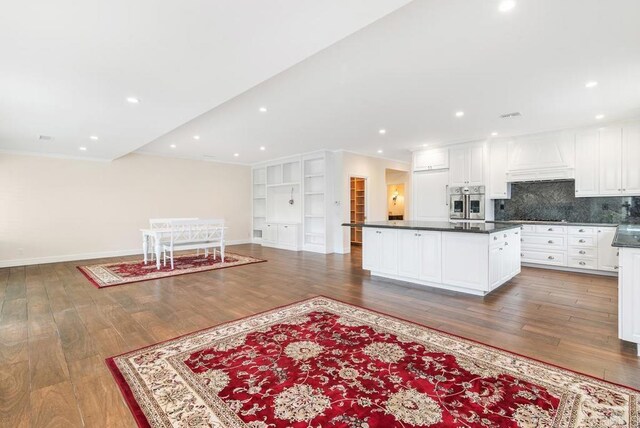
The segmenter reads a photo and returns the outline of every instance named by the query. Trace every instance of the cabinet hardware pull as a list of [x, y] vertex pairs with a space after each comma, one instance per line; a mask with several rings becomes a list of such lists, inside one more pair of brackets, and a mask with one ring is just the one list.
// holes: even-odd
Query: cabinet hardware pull
[[550, 260], [554, 260], [556, 258], [553, 256], [548, 256], [549, 261]]
[[521, 255], [519, 256], [524, 257], [524, 254], [522, 253], [519, 254]]
[[507, 238], [507, 234], [504, 234], [503, 237], [506, 238]]
[[580, 239], [579, 241], [580, 243], [584, 243], [587, 242], [583, 239]]
[[617, 269], [615, 270], [619, 269], [619, 266], [614, 266], [614, 269]]
[[510, 244], [507, 242], [504, 243], [505, 247], [506, 246]]
[[504, 249], [501, 247], [498, 249], [501, 251]]
[[497, 236], [493, 236], [495, 237], [492, 239], [497, 240]]
[[549, 240], [548, 242], [549, 244], [553, 244], [555, 242], [553, 240]]
[[583, 261], [580, 261], [579, 264], [584, 266], [585, 265], [587, 264]]
[[583, 229], [579, 229], [579, 233], [580, 232], [582, 233], [586, 231]]
[[587, 253], [583, 250], [580, 250], [579, 253], [581, 254], [585, 254]]
[[551, 228], [548, 228], [548, 231], [552, 231], [555, 229]]
[[516, 232], [513, 234], [518, 235], [519, 235], [519, 232]]

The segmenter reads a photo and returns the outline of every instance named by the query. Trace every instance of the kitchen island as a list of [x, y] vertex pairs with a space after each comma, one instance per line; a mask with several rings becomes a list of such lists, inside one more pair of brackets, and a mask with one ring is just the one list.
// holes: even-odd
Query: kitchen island
[[613, 242], [613, 247], [617, 247], [620, 253], [619, 262], [618, 291], [618, 307], [619, 326], [618, 330], [619, 338], [637, 344], [637, 353], [640, 357], [640, 225], [620, 225], [617, 230]]
[[501, 223], [445, 222], [402, 221], [377, 221], [379, 222], [346, 223], [342, 226], [363, 228], [363, 269], [370, 270], [372, 275], [405, 281], [417, 284], [484, 296], [520, 273], [520, 225]]

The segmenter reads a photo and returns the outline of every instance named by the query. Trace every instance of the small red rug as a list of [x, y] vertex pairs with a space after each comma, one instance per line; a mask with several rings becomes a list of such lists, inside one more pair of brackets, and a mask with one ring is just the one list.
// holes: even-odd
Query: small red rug
[[566, 370], [389, 316], [322, 297], [318, 297], [107, 359], [108, 364], [140, 427], [240, 427], [261, 428], [284, 427], [304, 428], [329, 427], [367, 428], [380, 427], [539, 427], [638, 427], [640, 392]]
[[132, 261], [82, 266], [76, 266], [96, 287], [101, 288], [186, 274], [232, 267], [256, 263], [265, 262], [264, 260], [232, 253], [225, 253], [225, 261], [222, 261], [219, 252], [214, 259], [211, 255], [205, 259], [203, 254], [198, 255], [194, 254], [180, 255], [174, 257], [174, 269], [172, 270], [168, 261], [166, 267], [161, 264], [161, 268], [157, 270], [155, 261], [145, 265], [143, 261]]

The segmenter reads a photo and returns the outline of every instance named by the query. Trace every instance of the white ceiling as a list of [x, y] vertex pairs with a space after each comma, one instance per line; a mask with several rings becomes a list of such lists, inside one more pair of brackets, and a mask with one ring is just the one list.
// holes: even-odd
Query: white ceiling
[[[499, 0], [417, 0], [229, 101], [203, 114], [143, 147], [140, 151], [161, 155], [200, 158], [204, 155], [223, 161], [255, 162], [320, 149], [346, 149], [374, 155], [382, 148], [383, 156], [407, 160], [409, 151], [425, 144], [458, 142], [481, 139], [496, 131], [505, 136], [596, 124], [595, 114], [607, 115], [601, 122], [640, 115], [640, 0], [517, 0], [517, 7], [506, 14], [498, 11]], [[499, 120], [498, 115], [516, 111], [523, 113], [521, 118]], [[599, 81], [597, 88], [585, 89], [585, 83], [591, 80]], [[454, 113], [459, 110], [466, 112], [463, 118], [455, 118]], [[268, 107], [268, 113], [258, 112], [260, 106]], [[384, 136], [377, 132], [381, 128], [388, 130]]]
[[[410, 0], [209, 0], [174, 1], [168, 0], [58, 0], [21, 0], [3, 3], [0, 15], [0, 149], [101, 159], [113, 159], [138, 148], [273, 76], [402, 6]], [[222, 157], [225, 152], [214, 145], [209, 135], [201, 141]], [[125, 99], [130, 96], [141, 98], [140, 105], [128, 104]], [[39, 134], [55, 138], [48, 142], [38, 141]], [[99, 141], [89, 140], [90, 135], [98, 135]], [[194, 147], [191, 156], [204, 150]]]

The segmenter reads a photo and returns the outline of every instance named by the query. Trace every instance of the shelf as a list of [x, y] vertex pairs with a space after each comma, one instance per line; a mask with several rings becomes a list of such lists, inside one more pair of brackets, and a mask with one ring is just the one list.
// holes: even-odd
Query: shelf
[[287, 182], [289, 183], [271, 184], [266, 185], [266, 187], [273, 187], [292, 186], [299, 186], [300, 184], [300, 182]]
[[324, 173], [320, 174], [320, 173], [318, 174], [309, 174], [304, 176], [305, 178], [309, 178], [324, 177], [325, 175]]
[[252, 199], [256, 200], [259, 200], [266, 199], [266, 196], [261, 196], [259, 197], [255, 197]]
[[307, 232], [306, 231], [305, 236], [307, 236], [324, 237], [324, 233], [318, 232]]
[[305, 192], [305, 195], [324, 195], [325, 192]]
[[305, 215], [305, 218], [323, 218], [326, 216], [322, 215]]

